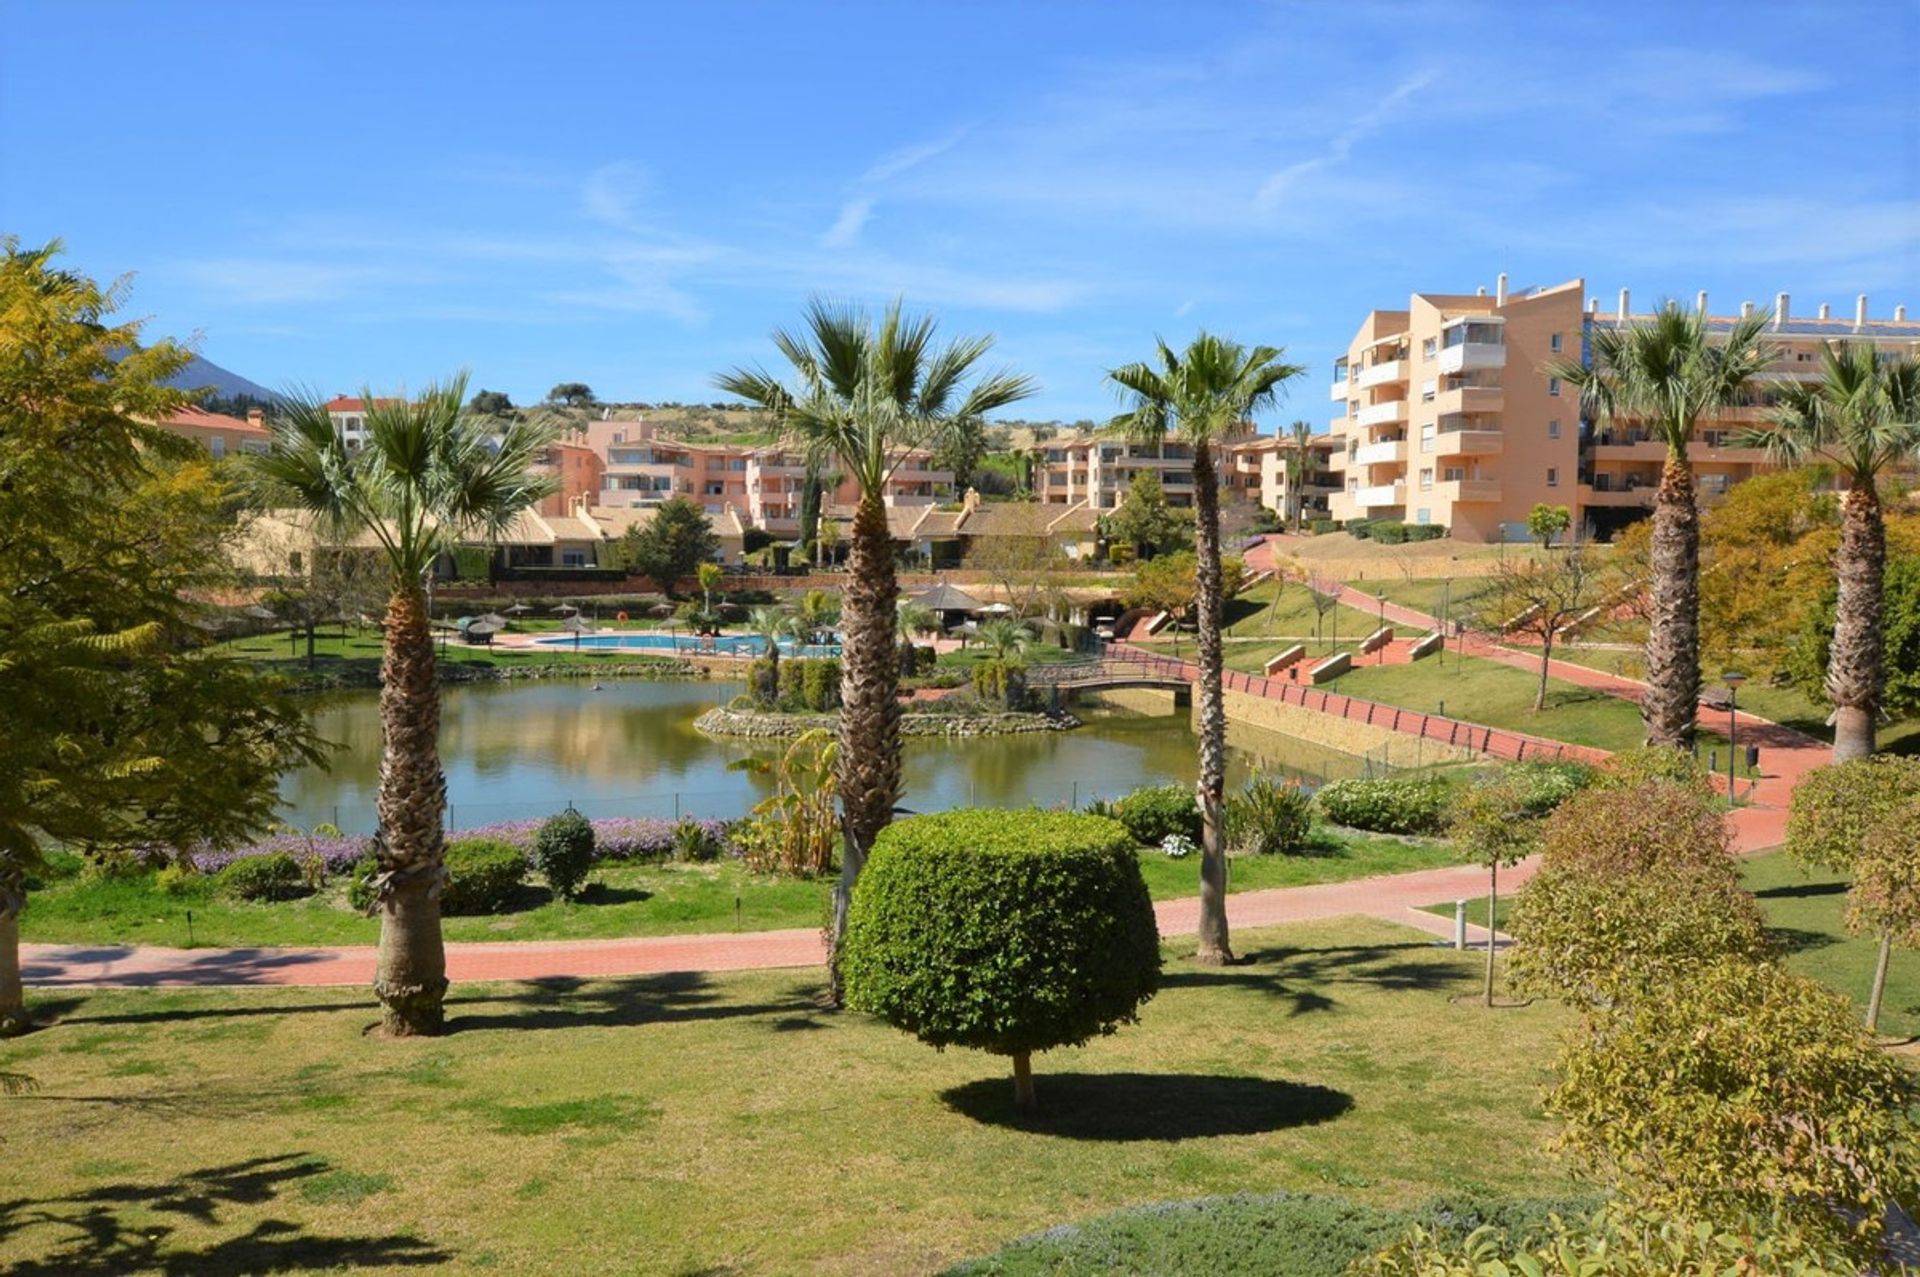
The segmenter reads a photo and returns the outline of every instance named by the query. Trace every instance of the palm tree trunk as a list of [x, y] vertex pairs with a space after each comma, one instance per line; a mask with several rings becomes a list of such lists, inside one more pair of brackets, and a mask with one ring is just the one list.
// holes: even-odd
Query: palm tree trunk
[[1841, 539], [1836, 558], [1838, 593], [1834, 629], [1825, 689], [1836, 710], [1834, 761], [1840, 763], [1873, 753], [1882, 680], [1882, 641], [1883, 585], [1886, 551], [1882, 511], [1872, 479], [1856, 477], [1843, 502]]
[[1641, 708], [1649, 745], [1690, 749], [1696, 726], [1700, 690], [1698, 561], [1699, 557], [1699, 519], [1690, 464], [1684, 455], [1669, 451], [1654, 509], [1651, 555], [1650, 613], [1646, 652], [1648, 688]]
[[835, 1006], [843, 1004], [843, 988], [837, 960], [854, 886], [877, 834], [890, 820], [901, 786], [899, 660], [894, 647], [898, 592], [884, 506], [878, 492], [864, 493], [856, 510], [850, 537], [849, 579], [843, 605], [842, 703], [840, 712], [837, 778], [844, 816], [842, 868], [835, 892], [829, 959], [830, 995]]
[[1222, 577], [1218, 494], [1210, 452], [1202, 443], [1195, 448], [1194, 477], [1196, 500], [1196, 596], [1198, 664], [1199, 772], [1197, 795], [1202, 816], [1201, 897], [1197, 959], [1209, 963], [1232, 962], [1226, 911], [1226, 861], [1224, 841], [1225, 719], [1222, 685]]
[[383, 747], [377, 802], [381, 932], [374, 989], [383, 1006], [384, 1029], [391, 1036], [434, 1035], [444, 1029], [444, 997], [448, 987], [439, 898], [444, 874], [444, 778], [438, 752], [440, 706], [434, 653], [422, 591], [410, 581], [394, 591], [387, 611], [380, 700]]
[[15, 1037], [31, 1028], [31, 1022], [26, 1012], [19, 954], [18, 917], [25, 904], [25, 876], [20, 866], [9, 857], [0, 861], [0, 1038]]

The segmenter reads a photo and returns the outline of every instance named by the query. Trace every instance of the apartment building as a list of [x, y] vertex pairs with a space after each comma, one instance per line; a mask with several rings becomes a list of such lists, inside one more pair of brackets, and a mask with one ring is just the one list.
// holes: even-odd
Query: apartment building
[[369, 404], [390, 405], [402, 402], [397, 399], [378, 399], [370, 401], [348, 396], [336, 396], [323, 405], [348, 453], [358, 452], [366, 440], [365, 419]]
[[[1169, 505], [1184, 508], [1194, 505], [1193, 445], [1175, 436], [1153, 445], [1133, 443], [1118, 437], [1091, 435], [1051, 441], [1033, 447], [1035, 497], [1044, 504], [1068, 506], [1082, 504], [1102, 513], [1122, 504], [1135, 475], [1146, 470], [1158, 475]], [[1249, 423], [1213, 447], [1216, 476], [1224, 502], [1252, 502], [1287, 515], [1288, 479], [1295, 447], [1290, 439], [1258, 435]], [[1305, 495], [1309, 512], [1324, 511], [1334, 483], [1330, 465], [1323, 464], [1311, 471]], [[1337, 444], [1329, 437], [1319, 435], [1311, 446], [1329, 460]]]
[[[1501, 274], [1492, 295], [1413, 294], [1406, 310], [1373, 311], [1335, 364], [1331, 393], [1341, 412], [1331, 423], [1337, 484], [1328, 502], [1334, 519], [1384, 519], [1447, 526], [1456, 538], [1477, 542], [1526, 539], [1525, 515], [1537, 503], [1568, 506], [1582, 535], [1605, 538], [1650, 511], [1666, 451], [1633, 422], [1596, 423], [1583, 417], [1577, 392], [1546, 372], [1552, 360], [1590, 358], [1590, 334], [1597, 329], [1646, 321], [1651, 315], [1633, 313], [1625, 289], [1612, 316], [1603, 316], [1578, 279], [1549, 288], [1510, 292]], [[1825, 305], [1816, 319], [1793, 319], [1788, 295], [1779, 294], [1768, 336], [1779, 353], [1768, 375], [1784, 379], [1817, 379], [1821, 344], [1833, 340], [1869, 340], [1895, 354], [1920, 350], [1920, 325], [1907, 322], [1902, 307], [1891, 323], [1870, 323], [1862, 296], [1853, 321], [1834, 319]], [[1702, 425], [1690, 451], [1702, 500], [1709, 502], [1768, 464], [1762, 452], [1733, 444], [1742, 429], [1761, 420], [1771, 398], [1762, 386], [1752, 403]], [[1710, 326], [1724, 333], [1734, 316], [1710, 317]]]

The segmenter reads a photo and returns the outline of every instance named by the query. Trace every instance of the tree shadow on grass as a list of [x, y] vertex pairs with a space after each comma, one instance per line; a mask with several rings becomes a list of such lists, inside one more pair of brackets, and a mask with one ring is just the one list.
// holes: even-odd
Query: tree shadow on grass
[[1071, 1139], [1106, 1141], [1151, 1141], [1254, 1134], [1316, 1124], [1342, 1116], [1353, 1106], [1351, 1095], [1316, 1085], [1253, 1077], [1165, 1073], [1049, 1073], [1040, 1068], [1034, 1076], [1039, 1111], [1027, 1114], [1015, 1107], [1011, 1078], [998, 1076], [950, 1088], [940, 1094], [948, 1108], [981, 1123]]
[[815, 1021], [822, 1016], [811, 985], [798, 985], [776, 1000], [740, 1001], [727, 1000], [708, 974], [694, 971], [589, 980], [572, 977], [556, 977], [521, 983], [501, 992], [455, 992], [447, 998], [449, 1032], [634, 1026], [758, 1016], [779, 1016], [778, 1028], [796, 1028], [795, 1021]]
[[1455, 992], [1471, 984], [1471, 976], [1456, 961], [1437, 956], [1430, 941], [1301, 949], [1278, 947], [1246, 951], [1232, 966], [1216, 967], [1173, 966], [1161, 975], [1162, 988], [1201, 987], [1237, 988], [1270, 996], [1287, 1004], [1290, 1016], [1328, 1010], [1339, 1004], [1335, 992], [1343, 985], [1390, 992]]
[[110, 1183], [62, 1197], [0, 1201], [0, 1240], [17, 1248], [38, 1246], [37, 1255], [18, 1261], [7, 1271], [15, 1277], [106, 1277], [138, 1270], [201, 1277], [275, 1272], [432, 1266], [452, 1261], [451, 1253], [411, 1235], [329, 1237], [312, 1235], [300, 1224], [273, 1218], [254, 1221], [245, 1233], [201, 1245], [173, 1244], [176, 1225], [153, 1223], [156, 1215], [211, 1228], [221, 1227], [228, 1207], [260, 1207], [274, 1201], [286, 1184], [328, 1171], [326, 1162], [297, 1153], [246, 1160], [193, 1172], [163, 1183]]
[[1788, 955], [1825, 948], [1840, 942], [1840, 937], [1824, 932], [1785, 926], [1770, 926], [1766, 928], [1767, 937]]
[[606, 883], [595, 881], [582, 888], [578, 900], [580, 904], [596, 906], [644, 902], [654, 896], [654, 892], [643, 888], [614, 886]]
[[1754, 893], [1758, 899], [1779, 899], [1814, 898], [1846, 894], [1849, 885], [1842, 881], [1789, 884], [1763, 889]]

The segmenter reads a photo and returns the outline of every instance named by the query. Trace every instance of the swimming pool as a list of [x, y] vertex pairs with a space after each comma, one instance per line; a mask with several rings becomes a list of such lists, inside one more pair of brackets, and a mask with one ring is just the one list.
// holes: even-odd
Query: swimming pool
[[[693, 636], [632, 633], [612, 633], [577, 636], [564, 635], [536, 639], [537, 646], [669, 652], [703, 655], [757, 656], [765, 651], [764, 640], [754, 634], [701, 638]], [[797, 644], [791, 640], [782, 640], [779, 645], [781, 655], [808, 657], [836, 657], [840, 655], [839, 644]]]

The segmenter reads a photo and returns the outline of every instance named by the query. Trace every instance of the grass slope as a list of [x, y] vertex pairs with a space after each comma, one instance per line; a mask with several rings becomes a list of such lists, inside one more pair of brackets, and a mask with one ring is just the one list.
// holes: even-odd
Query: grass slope
[[442, 1264], [448, 1271], [925, 1273], [1057, 1223], [1151, 1202], [1235, 1192], [1334, 1191], [1368, 1205], [1413, 1205], [1437, 1194], [1540, 1195], [1567, 1191], [1534, 1099], [1567, 1014], [1545, 1005], [1490, 1016], [1448, 1000], [1474, 988], [1476, 962], [1387, 923], [1351, 920], [1237, 934], [1245, 965], [1209, 969], [1174, 960], [1139, 1026], [1035, 1061], [1042, 1117], [1015, 1119], [1005, 1061], [960, 1049], [939, 1053], [860, 1015], [820, 1013], [818, 973], [789, 971], [456, 987], [446, 1039], [386, 1042], [364, 1036], [376, 1014], [364, 990], [60, 992], [37, 999], [55, 1026], [0, 1046], [0, 1069], [33, 1076], [38, 1093], [6, 1100], [9, 1156], [0, 1160], [0, 1269], [25, 1273], [240, 1272]]
[[1619, 750], [1639, 744], [1644, 734], [1637, 705], [1605, 693], [1550, 679], [1545, 710], [1533, 710], [1538, 675], [1481, 658], [1448, 654], [1443, 663], [1436, 657], [1405, 665], [1361, 665], [1331, 684], [1331, 690], [1396, 706], [1435, 713], [1444, 701], [1446, 714], [1477, 723], [1608, 750]]

